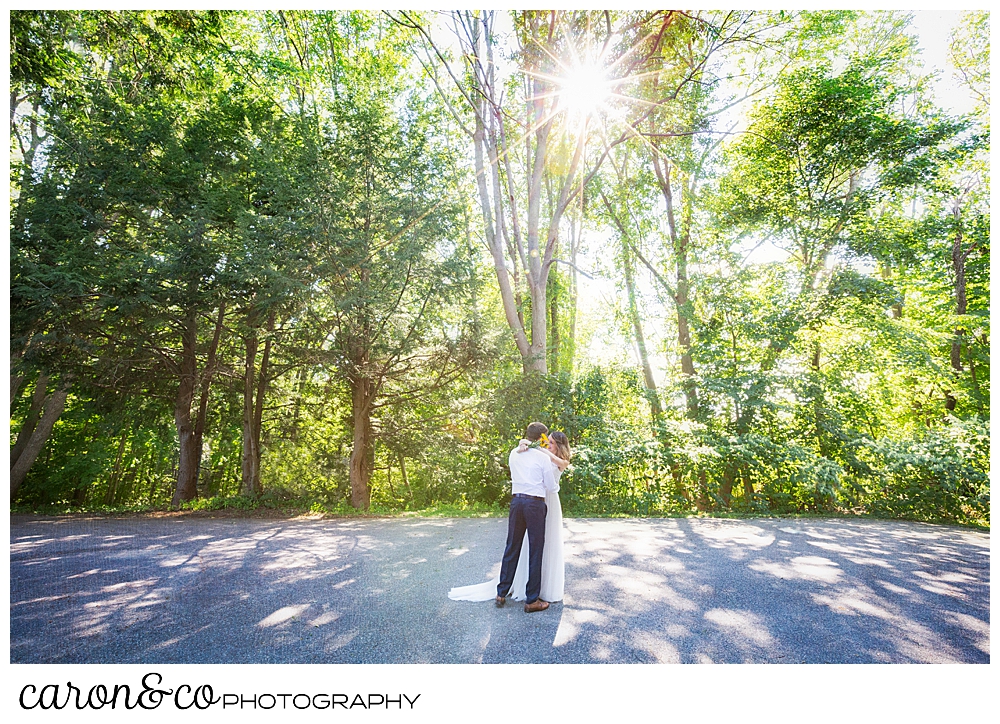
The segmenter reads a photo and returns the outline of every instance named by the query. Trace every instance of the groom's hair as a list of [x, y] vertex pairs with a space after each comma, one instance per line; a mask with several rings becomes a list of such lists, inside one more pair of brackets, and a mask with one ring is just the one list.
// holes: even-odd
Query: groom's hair
[[532, 422], [526, 427], [525, 438], [532, 442], [538, 441], [542, 435], [548, 432], [547, 426], [540, 422]]

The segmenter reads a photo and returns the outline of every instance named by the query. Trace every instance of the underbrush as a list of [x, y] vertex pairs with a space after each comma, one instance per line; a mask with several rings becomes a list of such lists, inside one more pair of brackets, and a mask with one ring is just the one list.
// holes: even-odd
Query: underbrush
[[[360, 511], [343, 502], [335, 505], [304, 499], [277, 498], [265, 495], [255, 499], [243, 496], [200, 498], [182, 504], [179, 511], [165, 506], [127, 505], [117, 506], [73, 506], [67, 503], [33, 508], [24, 505], [12, 507], [11, 514], [56, 516], [63, 515], [103, 515], [116, 516], [165, 514], [169, 513], [222, 514], [228, 517], [280, 517], [310, 514], [330, 518], [412, 517], [443, 518], [505, 518], [509, 512], [505, 502], [494, 505], [466, 501], [437, 503], [421, 508], [404, 508], [373, 504], [368, 511]], [[758, 519], [800, 519], [897, 520], [952, 525], [987, 531], [991, 528], [988, 519], [959, 521], [946, 517], [912, 516], [855, 510], [834, 510], [804, 513], [751, 510], [726, 510], [654, 513], [648, 514], [605, 509], [564, 511], [564, 518], [618, 519], [635, 518], [665, 519], [700, 518], [749, 520]]]

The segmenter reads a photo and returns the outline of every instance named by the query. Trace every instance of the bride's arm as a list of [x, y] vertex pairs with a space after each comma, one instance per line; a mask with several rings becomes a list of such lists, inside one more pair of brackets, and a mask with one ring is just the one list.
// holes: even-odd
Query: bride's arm
[[[564, 460], [556, 455], [547, 448], [543, 447], [539, 447], [538, 449], [547, 454], [555, 465], [563, 472], [570, 464], [569, 461]], [[521, 439], [519, 442], [519, 446], [517, 452], [522, 453], [528, 450], [531, 443], [525, 439]]]
[[546, 448], [540, 448], [543, 452], [547, 453], [550, 458], [554, 464], [558, 467], [560, 471], [564, 471], [570, 464], [570, 462], [561, 458], [556, 455], [550, 450]]

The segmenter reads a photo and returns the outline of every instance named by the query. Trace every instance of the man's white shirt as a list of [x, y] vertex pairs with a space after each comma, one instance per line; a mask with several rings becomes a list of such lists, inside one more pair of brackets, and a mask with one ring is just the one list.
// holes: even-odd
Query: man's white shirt
[[513, 494], [521, 493], [538, 497], [545, 497], [547, 491], [558, 492], [559, 487], [554, 474], [554, 466], [548, 454], [537, 448], [531, 448], [520, 454], [516, 448], [509, 454], [509, 466], [511, 473]]

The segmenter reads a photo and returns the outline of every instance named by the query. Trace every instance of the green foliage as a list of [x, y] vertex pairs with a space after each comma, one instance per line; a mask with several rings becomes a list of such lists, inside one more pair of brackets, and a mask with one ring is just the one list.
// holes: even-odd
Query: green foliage
[[203, 497], [184, 502], [181, 506], [182, 510], [202, 511], [211, 510], [240, 510], [244, 511], [274, 507], [271, 496], [256, 498], [238, 495], [227, 497]]
[[68, 70], [67, 66], [74, 63], [78, 57], [65, 45], [75, 23], [71, 13], [63, 11], [27, 10], [11, 10], [10, 15], [10, 75], [12, 91], [18, 94], [29, 88], [47, 84], [55, 85]]
[[940, 430], [929, 430], [914, 439], [896, 441], [888, 439], [859, 441], [858, 459], [865, 467], [852, 476], [853, 499], [874, 515], [916, 520], [989, 523], [989, 424], [977, 419], [962, 421], [953, 418]]
[[[372, 514], [502, 515], [510, 491], [506, 457], [531, 420], [567, 432], [575, 455], [560, 492], [567, 516], [851, 513], [982, 524], [989, 521], [990, 253], [987, 15], [973, 12], [955, 35], [952, 50], [963, 84], [979, 98], [978, 116], [949, 119], [928, 103], [902, 15], [838, 11], [681, 13], [653, 35], [639, 15], [568, 13], [551, 48], [586, 30], [643, 66], [616, 90], [637, 97], [623, 118], [640, 118], [615, 146], [599, 122], [588, 125], [584, 156], [607, 163], [572, 200], [576, 241], [613, 223], [620, 242], [602, 265], [631, 299], [614, 332], [631, 340], [639, 321], [667, 373], [657, 384], [663, 411], [653, 419], [641, 370], [628, 364], [582, 361], [575, 271], [563, 263], [548, 274], [548, 375], [523, 374], [482, 235], [467, 140], [449, 113], [462, 103], [430, 82], [447, 80], [430, 52], [415, 60], [420, 34], [375, 12], [12, 11], [11, 442], [31, 426], [35, 380], [70, 388], [68, 403], [11, 507], [36, 511], [163, 509], [179, 474], [176, 401], [181, 381], [196, 378], [191, 410], [206, 402], [195, 511], [279, 510], [352, 515], [351, 454], [364, 425]], [[241, 497], [247, 387], [261, 398], [261, 497]], [[714, 112], [744, 92], [757, 101], [745, 134], [719, 135]], [[518, 15], [521, 38], [540, 33], [508, 58], [551, 66], [554, 59], [535, 57], [550, 15]], [[550, 186], [566, 174], [578, 139], [560, 129], [543, 175]], [[513, 197], [497, 207], [527, 209], [521, 143], [509, 138]], [[789, 253], [788, 259], [756, 264], [746, 247], [766, 240]], [[651, 165], [654, 152], [673, 183], [674, 228], [666, 223], [664, 187]], [[676, 313], [690, 326], [690, 376], [681, 375]], [[511, 275], [522, 316], [531, 314], [523, 276]], [[516, 73], [506, 86], [512, 103], [525, 101]], [[559, 203], [555, 185], [535, 199], [543, 206]], [[221, 320], [214, 366], [208, 366], [216, 320]], [[564, 223], [555, 254], [567, 261]], [[604, 37], [623, 18], [628, 31]]]

